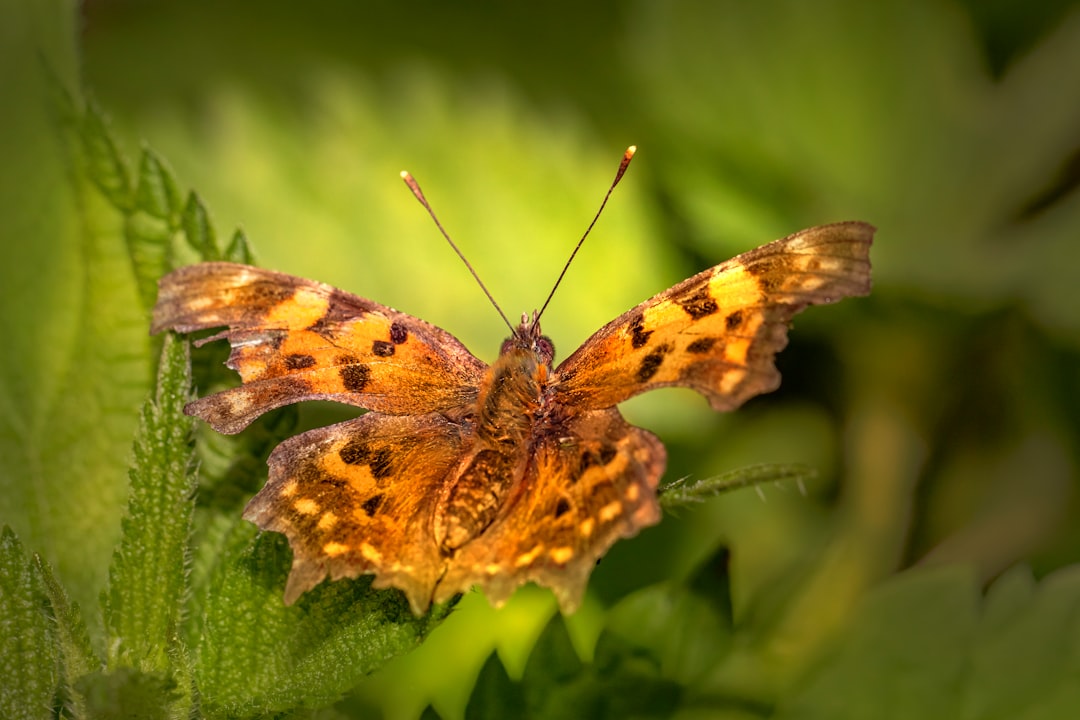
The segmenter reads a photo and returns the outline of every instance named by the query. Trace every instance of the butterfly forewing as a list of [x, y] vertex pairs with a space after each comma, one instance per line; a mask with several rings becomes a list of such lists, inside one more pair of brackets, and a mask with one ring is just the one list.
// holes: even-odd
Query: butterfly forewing
[[233, 347], [228, 366], [240, 372], [244, 385], [193, 402], [191, 410], [222, 432], [238, 433], [260, 414], [281, 405], [311, 399], [330, 399], [392, 414], [419, 414], [462, 406], [473, 399], [485, 365], [469, 353], [453, 336], [419, 319], [324, 284], [250, 266], [218, 262], [182, 267], [160, 280], [159, 299], [154, 311], [152, 333], [167, 329], [188, 332], [224, 326], [228, 329], [210, 339], [226, 338]]
[[597, 332], [556, 369], [558, 400], [580, 408], [609, 408], [635, 395], [662, 386], [685, 386], [705, 394], [715, 410], [731, 410], [755, 395], [775, 389], [780, 383], [773, 356], [787, 344], [787, 326], [793, 316], [810, 305], [834, 302], [844, 297], [868, 294], [870, 287], [869, 249], [875, 228], [862, 222], [845, 222], [808, 229], [758, 248], [690, 278], [634, 308]]

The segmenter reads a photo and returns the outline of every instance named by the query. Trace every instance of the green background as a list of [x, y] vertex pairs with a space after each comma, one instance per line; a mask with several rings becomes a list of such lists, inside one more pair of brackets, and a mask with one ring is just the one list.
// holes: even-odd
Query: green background
[[[183, 188], [198, 191], [221, 238], [242, 226], [260, 264], [335, 285], [425, 319], [455, 334], [481, 359], [492, 360], [506, 329], [396, 175], [406, 168], [419, 180], [441, 219], [511, 318], [540, 304], [596, 207], [627, 144], [640, 151], [543, 319], [561, 358], [632, 304], [737, 253], [810, 225], [855, 218], [876, 224], [872, 296], [800, 315], [778, 364], [786, 380], [778, 392], [722, 417], [689, 391], [662, 391], [626, 404], [627, 417], [661, 436], [670, 451], [668, 477], [708, 477], [749, 464], [800, 462], [819, 471], [802, 492], [790, 483], [733, 493], [665, 518], [663, 524], [616, 546], [594, 573], [585, 607], [567, 621], [574, 647], [585, 660], [619, 600], [656, 582], [684, 583], [702, 567], [720, 567], [730, 580], [733, 651], [711, 661], [705, 697], [754, 697], [731, 716], [831, 713], [813, 695], [858, 683], [843, 654], [874, 637], [857, 621], [859, 608], [890, 606], [890, 578], [912, 567], [959, 568], [974, 589], [1010, 570], [1030, 584], [1080, 559], [1078, 476], [1080, 431], [1080, 11], [1073, 3], [784, 1], [548, 3], [538, 10], [517, 3], [183, 2], [17, 2], [5, 1], [3, 82], [0, 294], [0, 520], [49, 561], [80, 606], [94, 608], [120, 534], [132, 434], [153, 375], [146, 313], [128, 280], [119, 219], [77, 181], [68, 150], [49, 130], [50, 75], [77, 98], [92, 96], [110, 121], [109, 131], [133, 167], [143, 145], [161, 155]], [[520, 677], [533, 643], [556, 608], [549, 592], [527, 587], [499, 612], [472, 592], [419, 650], [399, 658], [360, 684], [340, 710], [414, 717], [430, 702], [446, 718], [460, 718], [484, 659], [496, 648], [512, 679]], [[347, 416], [332, 407], [301, 410], [308, 426]], [[929, 632], [912, 663], [956, 640]], [[1063, 653], [1080, 656], [1076, 618]]]

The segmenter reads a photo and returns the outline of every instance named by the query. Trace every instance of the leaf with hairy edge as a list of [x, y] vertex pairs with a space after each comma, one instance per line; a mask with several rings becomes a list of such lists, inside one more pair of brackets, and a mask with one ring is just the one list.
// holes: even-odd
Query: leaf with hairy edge
[[[52, 718], [50, 710], [57, 685], [57, 654], [49, 618], [43, 610], [45, 592], [39, 575], [24, 554], [23, 547], [11, 529], [5, 525], [0, 536], [0, 679], [0, 718]], [[29, 714], [31, 708], [38, 708], [37, 714]]]
[[175, 181], [160, 158], [149, 149], [144, 149], [141, 157], [132, 213], [126, 217], [125, 234], [142, 306], [148, 313], [153, 306], [157, 293], [157, 278], [167, 272], [171, 260], [173, 235], [180, 229], [181, 200]]
[[678, 507], [696, 504], [721, 494], [735, 490], [766, 483], [793, 482], [800, 484], [817, 476], [813, 469], [802, 465], [767, 464], [748, 467], [728, 472], [718, 476], [691, 481], [686, 478], [677, 479], [661, 486], [658, 493], [661, 506], [668, 511]]
[[55, 577], [47, 563], [35, 553], [33, 560], [36, 571], [42, 580], [44, 591], [48, 599], [50, 618], [53, 624], [56, 646], [59, 652], [59, 665], [62, 697], [64, 705], [74, 717], [87, 717], [85, 700], [76, 688], [76, 682], [83, 676], [99, 669], [102, 665], [93, 648], [85, 621], [78, 605], [71, 602], [65, 590]]
[[370, 589], [370, 578], [323, 584], [289, 607], [280, 601], [291, 558], [284, 538], [275, 534], [258, 534], [253, 525], [237, 519], [222, 549], [205, 596], [198, 599], [205, 612], [194, 671], [204, 713], [210, 717], [232, 716], [240, 712], [276, 713], [300, 706], [320, 706], [335, 700], [367, 674], [373, 672], [394, 657], [414, 649], [447, 614], [450, 606], [438, 606], [425, 617], [415, 618], [401, 594]]
[[131, 485], [128, 514], [123, 520], [121, 542], [113, 557], [107, 602], [104, 611], [109, 653], [108, 668], [129, 667], [149, 672], [169, 670], [169, 651], [177, 635], [185, 589], [187, 553], [196, 484], [193, 468], [191, 438], [194, 421], [183, 414], [183, 406], [190, 398], [189, 351], [187, 343], [170, 336], [164, 341], [156, 391], [142, 410], [139, 429], [133, 444], [133, 463], [129, 474]]
[[216, 234], [210, 222], [208, 213], [200, 198], [195, 192], [190, 192], [181, 219], [181, 224], [188, 243], [205, 260], [218, 260], [222, 256], [217, 244]]

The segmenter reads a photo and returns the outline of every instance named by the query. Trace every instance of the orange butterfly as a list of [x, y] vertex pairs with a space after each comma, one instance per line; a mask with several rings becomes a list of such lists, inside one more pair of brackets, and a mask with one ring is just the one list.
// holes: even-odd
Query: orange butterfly
[[[240, 373], [243, 385], [194, 401], [185, 410], [225, 433], [238, 433], [262, 413], [286, 404], [315, 399], [332, 400], [368, 409], [361, 417], [301, 434], [277, 446], [269, 458], [270, 478], [243, 514], [262, 529], [285, 533], [295, 554], [284, 597], [288, 604], [323, 580], [374, 574], [374, 587], [402, 589], [416, 614], [478, 584], [496, 606], [527, 580], [552, 588], [564, 612], [578, 607], [592, 568], [614, 542], [660, 520], [656, 490], [667, 460], [664, 446], [653, 434], [627, 424], [615, 406], [634, 395], [659, 387], [683, 385], [703, 393], [715, 410], [729, 410], [780, 385], [773, 355], [785, 346], [788, 321], [805, 307], [869, 293], [872, 225], [846, 221], [805, 230], [750, 251], [694, 276], [635, 307], [600, 329], [556, 368], [552, 343], [541, 334], [537, 313], [517, 326], [490, 367], [475, 357], [452, 335], [419, 319], [324, 284], [250, 266], [215, 261], [181, 268], [162, 278], [151, 332], [229, 328], [205, 340], [228, 339], [233, 349], [227, 365]], [[625, 155], [616, 183], [633, 151]]]

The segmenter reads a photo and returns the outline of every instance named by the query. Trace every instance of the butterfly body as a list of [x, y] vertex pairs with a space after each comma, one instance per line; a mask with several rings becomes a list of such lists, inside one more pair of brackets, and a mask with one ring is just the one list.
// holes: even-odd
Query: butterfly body
[[[444, 553], [451, 553], [486, 530], [505, 501], [508, 492], [525, 473], [530, 447], [541, 425], [551, 356], [542, 357], [536, 348], [525, 343], [508, 341], [497, 359], [485, 372], [471, 420], [472, 445], [452, 479], [446, 484], [445, 497], [434, 517], [435, 537]], [[528, 337], [528, 329], [521, 326], [512, 341]]]
[[528, 580], [551, 588], [565, 611], [577, 607], [594, 564], [614, 543], [661, 519], [655, 492], [667, 460], [663, 445], [653, 434], [625, 423], [616, 404], [658, 386], [686, 386], [702, 392], [716, 410], [728, 410], [780, 383], [772, 358], [784, 346], [789, 319], [807, 306], [868, 293], [871, 225], [849, 222], [812, 228], [753, 250], [684, 281], [614, 319], [556, 367], [551, 342], [541, 334], [536, 318], [524, 319], [489, 367], [446, 332], [414, 317], [323, 284], [249, 266], [211, 262], [179, 269], [162, 279], [152, 330], [192, 331], [224, 326], [228, 329], [203, 341], [226, 338], [233, 348], [228, 364], [242, 376], [243, 385], [192, 402], [186, 410], [223, 432], [236, 433], [268, 409], [308, 399], [331, 399], [368, 409], [367, 415], [288, 439], [270, 454], [270, 479], [244, 510], [244, 518], [288, 537], [295, 558], [284, 595], [288, 603], [324, 579], [374, 574], [374, 586], [401, 588], [417, 614], [478, 584], [497, 605]]

